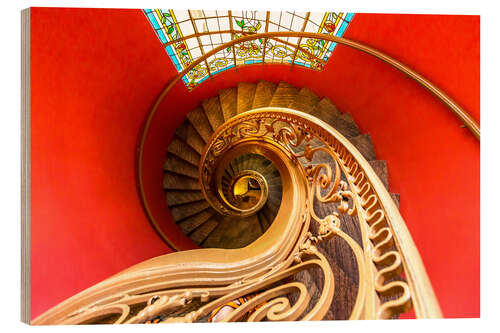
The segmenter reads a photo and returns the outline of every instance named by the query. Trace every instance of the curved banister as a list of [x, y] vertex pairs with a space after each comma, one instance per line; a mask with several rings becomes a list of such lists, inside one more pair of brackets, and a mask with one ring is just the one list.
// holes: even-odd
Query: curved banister
[[[280, 209], [274, 222], [265, 234], [245, 248], [232, 250], [216, 249], [201, 249], [174, 253], [151, 259], [130, 268], [68, 299], [33, 320], [32, 324], [73, 324], [96, 321], [113, 316], [112, 323], [136, 323], [151, 320], [154, 316], [176, 309], [181, 309], [197, 300], [201, 304], [197, 309], [166, 320], [189, 322], [199, 320], [222, 304], [252, 292], [259, 294], [224, 320], [237, 320], [258, 304], [266, 304], [250, 316], [248, 320], [260, 320], [266, 317], [270, 320], [322, 319], [328, 310], [335, 291], [334, 276], [328, 262], [314, 245], [334, 237], [340, 237], [348, 244], [356, 259], [359, 284], [355, 304], [350, 315], [350, 319], [382, 319], [403, 313], [413, 307], [417, 318], [441, 318], [441, 311], [419, 254], [404, 221], [386, 189], [369, 164], [351, 143], [333, 128], [320, 120], [307, 114], [284, 108], [263, 108], [241, 114], [229, 120], [216, 131], [205, 148], [200, 165], [200, 182], [209, 202], [216, 207], [218, 198], [209, 194], [210, 182], [218, 174], [211, 168], [217, 164], [219, 156], [258, 145], [276, 164], [282, 177], [285, 209]], [[426, 88], [450, 108], [479, 139], [479, 126], [460, 106], [426, 79], [394, 59], [372, 48], [340, 37], [304, 32], [272, 32], [242, 37], [217, 47], [194, 62], [169, 83], [159, 96], [147, 118], [139, 142], [138, 179], [142, 199], [149, 217], [153, 219], [146, 200], [142, 182], [142, 160], [144, 146], [152, 119], [163, 99], [187, 72], [208, 57], [223, 49], [238, 43], [259, 38], [288, 37], [303, 37], [323, 39], [349, 46], [374, 56], [401, 71]], [[310, 297], [304, 283], [286, 280], [295, 274], [313, 267], [319, 268], [323, 274], [323, 289], [314, 306], [306, 310]], [[339, 213], [357, 217], [362, 235], [361, 246], [340, 228]], [[314, 211], [314, 201], [339, 203], [338, 211], [319, 219]], [[246, 131], [246, 136], [227, 139], [226, 133], [252, 121], [256, 131]], [[335, 170], [327, 164], [310, 164], [316, 153], [327, 153]], [[290, 305], [285, 295], [296, 291], [300, 294], [295, 304]], [[314, 235], [308, 231], [310, 223], [318, 223], [318, 234]], [[391, 300], [380, 301], [378, 294], [394, 296]], [[140, 312], [132, 313], [133, 306], [140, 306]], [[340, 180], [340, 172], [346, 176], [345, 181]], [[390, 279], [395, 276], [402, 278], [395, 281]]]
[[[280, 174], [283, 188], [282, 205], [268, 231], [250, 245], [239, 249], [200, 249], [173, 253], [151, 259], [130, 268], [70, 298], [33, 320], [32, 324], [71, 324], [108, 322], [117, 324], [126, 323], [142, 323], [162, 315], [165, 322], [191, 322], [203, 320], [220, 306], [230, 301], [250, 294], [255, 296], [223, 320], [228, 321], [242, 320], [246, 314], [248, 320], [320, 320], [328, 313], [335, 294], [335, 277], [329, 262], [317, 248], [317, 244], [336, 237], [345, 241], [355, 258], [357, 267], [356, 298], [348, 319], [380, 319], [391, 318], [407, 311], [413, 306], [417, 318], [440, 318], [441, 312], [418, 252], [399, 212], [382, 183], [360, 152], [336, 130], [313, 116], [292, 109], [268, 107], [245, 112], [230, 119], [216, 130], [205, 147], [200, 164], [201, 186], [207, 188], [218, 175], [217, 166], [225, 159], [255, 149], [273, 161]], [[319, 296], [312, 298], [305, 282], [289, 280], [297, 274], [312, 269], [319, 269], [323, 277]], [[341, 215], [356, 216], [362, 235], [361, 245], [341, 228]], [[314, 212], [316, 203], [338, 203], [338, 208], [322, 219]], [[292, 305], [287, 295], [298, 292], [298, 297]], [[320, 154], [328, 156], [329, 162], [314, 160]], [[312, 222], [319, 225], [314, 235], [309, 227]], [[385, 300], [377, 295], [391, 296]]]
[[[351, 47], [355, 49], [366, 53], [387, 63], [414, 80], [429, 91], [443, 103], [456, 115], [478, 140], [480, 140], [480, 128], [476, 121], [457, 103], [450, 97], [440, 89], [424, 77], [395, 59], [375, 49], [364, 44], [340, 37], [318, 33], [300, 32], [266, 32], [268, 33], [253, 34], [236, 39], [218, 46], [206, 53], [201, 57], [194, 61], [167, 84], [158, 97], [153, 106], [146, 119], [138, 141], [137, 172], [137, 178], [140, 197], [147, 215], [153, 226], [163, 240], [172, 248], [178, 251], [177, 245], [168, 238], [159, 226], [151, 210], [147, 200], [142, 177], [143, 167], [143, 155], [144, 147], [152, 120], [164, 98], [181, 79], [185, 75], [195, 67], [209, 57], [226, 48], [236, 44], [261, 38], [296, 37], [316, 38], [334, 42]], [[196, 37], [187, 35], [186, 39]]]
[[[424, 266], [417, 249], [402, 217], [387, 190], [369, 164], [357, 149], [337, 131], [326, 123], [308, 114], [285, 108], [267, 107], [246, 112], [230, 119], [216, 130], [207, 144], [200, 159], [199, 172], [200, 185], [207, 200], [215, 209], [219, 208], [225, 204], [210, 188], [215, 184], [214, 180], [221, 156], [232, 151], [241, 142], [252, 139], [257, 140], [257, 145], [267, 142], [273, 143], [277, 149], [284, 150], [289, 157], [297, 161], [301, 158], [310, 162], [316, 153], [321, 152], [329, 154], [336, 168], [334, 173], [329, 166], [301, 163], [311, 183], [311, 188], [309, 208], [312, 219], [323, 225], [327, 224], [328, 217], [321, 219], [314, 212], [313, 199], [319, 200], [323, 203], [340, 202], [339, 210], [358, 217], [363, 239], [364, 260], [358, 261], [358, 268], [364, 266], [366, 274], [360, 284], [366, 283], [367, 297], [365, 305], [369, 318], [386, 317], [384, 306], [377, 306], [372, 290], [385, 293], [392, 283], [392, 288], [408, 288], [408, 304], [398, 304], [403, 308], [412, 304], [418, 318], [438, 318], [442, 315]], [[402, 266], [408, 285], [402, 285], [397, 282], [386, 282], [385, 276]], [[394, 262], [373, 276], [369, 272], [373, 266], [393, 255]], [[320, 185], [325, 182], [329, 185], [330, 195], [322, 196]], [[347, 207], [340, 208], [347, 197], [353, 199], [353, 206], [348, 212]], [[346, 175], [348, 184], [342, 185], [340, 178], [340, 169]], [[387, 245], [391, 240], [396, 244], [397, 252], [388, 250]], [[282, 200], [282, 206], [291, 207], [295, 203]], [[305, 145], [301, 153], [292, 148]], [[313, 143], [316, 138], [316, 147], [307, 146]], [[385, 232], [383, 241], [378, 238]], [[403, 303], [404, 293], [399, 300]], [[337, 226], [334, 233], [339, 233]]]
[[[285, 181], [283, 198], [288, 201], [303, 202], [290, 209], [279, 210], [277, 217], [283, 223], [273, 223], [266, 233], [253, 243], [243, 248], [230, 250], [220, 249], [199, 249], [172, 253], [151, 259], [130, 268], [72, 297], [49, 310], [32, 321], [33, 325], [56, 324], [77, 324], [91, 320], [98, 321], [104, 316], [115, 315], [112, 323], [134, 323], [143, 322], [167, 310], [181, 307], [195, 301], [201, 302], [206, 304], [182, 317], [170, 319], [173, 321], [194, 321], [207, 315], [219, 306], [233, 299], [268, 288], [269, 293], [265, 292], [259, 294], [260, 298], [268, 299], [294, 289], [298, 290], [304, 295], [301, 301], [286, 311], [284, 319], [294, 320], [303, 309], [309, 297], [301, 283], [287, 283], [286, 279], [302, 270], [317, 266], [324, 272], [325, 286], [322, 300], [307, 315], [306, 319], [320, 320], [325, 314], [332, 299], [334, 286], [332, 273], [325, 258], [319, 253], [304, 244], [311, 239], [307, 233], [310, 218], [307, 212], [307, 183], [301, 169], [295, 168], [293, 162], [278, 152], [274, 152], [276, 159], [276, 166]], [[284, 279], [283, 290], [272, 289], [273, 284]], [[138, 305], [142, 307], [141, 311], [132, 316], [131, 309]], [[305, 255], [311, 258], [299, 260]]]

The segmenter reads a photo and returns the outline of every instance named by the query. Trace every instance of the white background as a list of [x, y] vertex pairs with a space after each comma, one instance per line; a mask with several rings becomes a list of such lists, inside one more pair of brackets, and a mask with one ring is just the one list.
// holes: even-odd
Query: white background
[[[497, 173], [500, 149], [498, 149], [500, 124], [498, 97], [500, 93], [499, 48], [500, 36], [498, 9], [494, 1], [443, 1], [435, 0], [403, 1], [377, 1], [345, 0], [341, 1], [309, 0], [305, 1], [291, 0], [284, 1], [254, 0], [250, 3], [245, 1], [225, 0], [204, 1], [198, 0], [174, 1], [120, 1], [4, 1], [1, 12], [0, 71], [1, 87], [0, 102], [1, 168], [1, 247], [2, 251], [0, 276], [2, 289], [0, 320], [0, 330], [5, 332], [34, 330], [38, 332], [97, 331], [101, 332], [110, 330], [135, 331], [142, 329], [175, 332], [196, 332], [245, 331], [296, 331], [320, 330], [337, 331], [397, 331], [420, 332], [424, 330], [431, 332], [440, 331], [473, 332], [500, 331], [499, 278], [499, 225], [497, 196], [500, 183]], [[481, 14], [481, 22], [481, 319], [437, 320], [410, 320], [375, 322], [318, 322], [308, 323], [210, 324], [128, 325], [124, 327], [98, 326], [31, 327], [20, 322], [20, 49], [20, 10], [31, 6], [71, 7], [152, 8], [197, 9], [238, 9], [323, 11], [327, 10], [374, 13]], [[447, 221], [451, 228], [453, 221]]]

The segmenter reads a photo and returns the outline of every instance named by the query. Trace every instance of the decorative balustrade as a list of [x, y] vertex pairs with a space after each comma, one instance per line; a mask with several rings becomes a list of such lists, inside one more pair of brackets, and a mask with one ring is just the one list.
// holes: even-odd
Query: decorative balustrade
[[[155, 258], [132, 267], [78, 294], [53, 308], [34, 320], [33, 324], [123, 323], [165, 322], [204, 322], [218, 308], [233, 300], [247, 296], [247, 301], [221, 320], [226, 321], [322, 320], [328, 312], [336, 294], [335, 276], [329, 261], [317, 246], [330, 239], [339, 238], [346, 242], [355, 259], [357, 267], [355, 301], [348, 319], [378, 319], [393, 318], [413, 307], [417, 318], [441, 318], [440, 310], [419, 255], [403, 220], [389, 194], [368, 163], [350, 142], [324, 122], [307, 114], [284, 108], [262, 108], [241, 114], [224, 123], [213, 135], [204, 150], [199, 169], [201, 186], [209, 202], [218, 210], [228, 215], [239, 215], [238, 209], [228, 204], [223, 192], [217, 190], [220, 186], [221, 170], [237, 155], [246, 152], [260, 153], [273, 161], [280, 172], [283, 186], [282, 204], [274, 221], [267, 232], [249, 246], [239, 249], [200, 249], [173, 253]], [[319, 269], [319, 295], [313, 295], [306, 284], [296, 277], [301, 273]], [[343, 215], [356, 217], [361, 231], [361, 243], [355, 240], [340, 224]], [[318, 205], [335, 203], [336, 208], [321, 219], [315, 210]]]
[[[389, 194], [368, 163], [356, 149], [342, 135], [322, 121], [307, 114], [284, 108], [264, 108], [249, 112], [228, 121], [214, 133], [202, 156], [200, 167], [201, 186], [208, 201], [222, 212], [232, 214], [220, 192], [214, 191], [220, 184], [220, 175], [216, 175], [221, 157], [242, 143], [252, 142], [258, 146], [268, 145], [281, 150], [300, 168], [310, 183], [307, 208], [312, 220], [319, 224], [319, 235], [309, 236], [308, 244], [336, 236], [344, 239], [355, 253], [359, 272], [359, 283], [358, 300], [350, 318], [380, 319], [392, 317], [407, 311], [414, 305], [417, 317], [440, 317], [441, 313], [419, 255], [403, 220]], [[340, 229], [339, 213], [357, 216], [362, 235], [362, 248], [347, 234]], [[338, 204], [338, 210], [320, 219], [314, 210], [314, 199], [323, 204], [334, 202]], [[318, 163], [314, 163], [314, 157], [321, 153], [330, 157], [330, 163], [326, 163], [324, 158]], [[377, 294], [397, 298], [382, 303]], [[297, 203], [283, 201], [282, 207], [290, 207]], [[403, 279], [393, 281], [394, 276], [407, 276], [408, 282]], [[343, 173], [347, 180], [340, 180]]]
[[[241, 114], [224, 123], [213, 135], [203, 154], [199, 169], [201, 186], [206, 198], [217, 211], [226, 215], [243, 216], [249, 213], [234, 206], [221, 189], [221, 173], [234, 157], [243, 153], [258, 153], [273, 161], [280, 173], [283, 186], [282, 205], [274, 221], [265, 234], [248, 246], [241, 249], [200, 249], [173, 253], [148, 260], [132, 267], [66, 300], [33, 320], [31, 324], [131, 323], [160, 322], [204, 322], [218, 307], [246, 295], [248, 301], [226, 316], [223, 321], [319, 320], [325, 318], [336, 296], [335, 274], [329, 261], [319, 249], [328, 240], [343, 239], [356, 261], [355, 300], [348, 319], [378, 319], [393, 318], [413, 308], [417, 318], [440, 318], [441, 312], [426, 272], [411, 236], [391, 197], [368, 163], [350, 142], [329, 125], [307, 114], [284, 108], [263, 108]], [[143, 149], [151, 122], [161, 102], [183, 75], [216, 52], [239, 43], [260, 38], [302, 37], [323, 39], [351, 47], [371, 55], [391, 65], [426, 88], [451, 109], [479, 140], [479, 126], [466, 111], [428, 80], [396, 60], [368, 46], [336, 36], [299, 32], [273, 32], [246, 36], [219, 46], [195, 61], [168, 84], [158, 98], [146, 120], [138, 149], [138, 179], [140, 192], [147, 215], [152, 217], [142, 184], [142, 167]], [[321, 272], [319, 296], [311, 293], [304, 281], [296, 278], [299, 274], [315, 269]], [[355, 217], [361, 234], [361, 241], [354, 239], [349, 231], [343, 229], [341, 219], [345, 216]], [[337, 207], [321, 218], [316, 207], [333, 204]]]

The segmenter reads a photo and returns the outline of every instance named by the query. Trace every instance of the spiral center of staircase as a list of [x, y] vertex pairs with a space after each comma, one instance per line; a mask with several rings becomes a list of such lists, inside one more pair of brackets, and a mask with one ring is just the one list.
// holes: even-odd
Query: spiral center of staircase
[[246, 170], [239, 173], [234, 177], [229, 186], [230, 190], [228, 200], [230, 205], [245, 215], [253, 214], [262, 208], [267, 201], [268, 193], [268, 187], [266, 179], [258, 172], [251, 170]]
[[[263, 235], [269, 228], [275, 219], [282, 204], [283, 189], [281, 175], [275, 164], [262, 154], [260, 150], [227, 151], [227, 158], [219, 166], [220, 170], [213, 188], [219, 201], [236, 213], [230, 216], [217, 211], [206, 199], [200, 187], [199, 170], [201, 156], [215, 131], [234, 117], [248, 111], [266, 107], [278, 107], [301, 111], [322, 120], [337, 130], [357, 148], [382, 180], [386, 188], [388, 187], [388, 175], [385, 161], [377, 160], [369, 133], [361, 134], [352, 116], [347, 113], [341, 113], [327, 97], [321, 98], [305, 87], [299, 89], [286, 82], [274, 83], [266, 81], [255, 83], [240, 82], [237, 86], [221, 90], [218, 95], [206, 99], [197, 107], [188, 113], [185, 121], [177, 128], [174, 136], [168, 147], [164, 167], [165, 172], [163, 182], [167, 204], [174, 221], [187, 236], [196, 244], [205, 248], [221, 248], [232, 249], [245, 247]], [[321, 204], [321, 218], [336, 210], [335, 203]], [[330, 159], [318, 154], [313, 163], [331, 163]], [[399, 195], [393, 195], [394, 200], [399, 203]], [[361, 243], [357, 231], [353, 231]]]

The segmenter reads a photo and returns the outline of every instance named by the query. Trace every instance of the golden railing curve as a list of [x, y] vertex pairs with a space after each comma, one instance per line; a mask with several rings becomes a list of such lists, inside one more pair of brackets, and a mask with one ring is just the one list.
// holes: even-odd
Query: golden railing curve
[[[328, 313], [335, 295], [335, 277], [329, 262], [317, 247], [319, 243], [338, 237], [347, 243], [355, 258], [357, 266], [357, 284], [356, 298], [348, 319], [380, 319], [391, 318], [407, 311], [413, 307], [417, 318], [441, 318], [440, 309], [420, 257], [402, 218], [387, 191], [368, 163], [350, 142], [329, 125], [305, 113], [283, 108], [262, 108], [243, 113], [229, 120], [216, 130], [204, 150], [200, 164], [200, 182], [206, 194], [219, 176], [217, 165], [235, 153], [255, 149], [273, 161], [281, 176], [283, 189], [282, 203], [275, 219], [267, 231], [253, 243], [241, 249], [200, 249], [173, 253], [151, 259], [130, 268], [70, 298], [33, 320], [32, 324], [131, 323], [142, 323], [154, 320], [162, 322], [190, 322], [205, 321], [216, 308], [245, 295], [250, 300], [222, 320], [227, 321], [320, 320]], [[297, 273], [318, 268], [322, 275], [319, 296], [313, 298], [304, 282], [294, 279]], [[362, 235], [361, 245], [341, 228], [340, 217], [344, 214], [357, 217]], [[315, 212], [315, 200], [321, 203], [336, 203], [336, 209], [321, 219]], [[218, 198], [207, 194], [207, 200], [216, 207]], [[315, 159], [320, 153], [329, 157], [329, 162]], [[311, 234], [310, 223], [317, 223], [316, 234]], [[298, 294], [293, 303], [290, 297], [294, 294]]]
[[[168, 83], [158, 97], [146, 119], [138, 143], [137, 170], [137, 178], [140, 197], [147, 215], [153, 226], [163, 240], [171, 247], [175, 250], [179, 250], [177, 244], [171, 241], [159, 226], [151, 210], [144, 190], [144, 186], [142, 177], [143, 157], [144, 148], [151, 123], [160, 105], [166, 96], [181, 79], [186, 74], [199, 64], [218, 52], [243, 42], [259, 39], [263, 39], [284, 37], [315, 38], [333, 42], [350, 47], [368, 54], [376, 58], [385, 62], [415, 81], [429, 91], [451, 110], [472, 133], [480, 141], [480, 128], [477, 122], [456, 102], [444, 92], [427, 79], [407, 66], [386, 54], [361, 43], [340, 37], [318, 33], [300, 32], [290, 32], [282, 31], [280, 32], [268, 32], [256, 34], [252, 34], [235, 39], [214, 48], [199, 58], [194, 61]], [[307, 50], [303, 50], [299, 45], [294, 46], [302, 52], [307, 53]], [[198, 35], [184, 36], [185, 39], [194, 38]]]
[[[163, 322], [187, 322], [204, 321], [218, 307], [232, 300], [251, 294], [257, 295], [224, 320], [233, 321], [244, 319], [251, 321], [268, 320], [320, 320], [327, 312], [334, 293], [334, 277], [327, 260], [313, 245], [326, 235], [312, 235], [309, 231], [310, 216], [308, 206], [308, 185], [302, 169], [296, 168], [293, 161], [280, 151], [271, 152], [276, 158], [276, 166], [285, 182], [283, 200], [300, 203], [289, 209], [277, 211], [277, 221], [270, 226], [267, 232], [254, 242], [244, 248], [231, 250], [219, 249], [201, 249], [178, 252], [154, 258], [134, 266], [66, 300], [33, 320], [31, 324], [134, 323], [143, 323], [160, 316]], [[290, 281], [290, 277], [299, 272], [315, 268], [321, 269], [324, 282], [320, 298], [316, 300], [314, 306], [306, 311], [311, 299], [306, 286], [302, 282]], [[291, 293], [299, 293], [296, 303], [291, 304], [286, 296]], [[254, 304], [264, 304], [258, 311], [253, 311]], [[359, 316], [359, 310], [353, 315]]]
[[[433, 318], [441, 316], [441, 312], [423, 264], [408, 230], [391, 197], [369, 164], [351, 143], [332, 127], [311, 115], [285, 108], [271, 108], [267, 107], [246, 112], [229, 120], [216, 130], [207, 144], [200, 160], [199, 175], [201, 188], [206, 198], [213, 207], [230, 215], [213, 187], [219, 185], [217, 171], [220, 158], [243, 142], [253, 141], [257, 145], [271, 145], [284, 151], [303, 171], [311, 185], [308, 200], [308, 207], [312, 220], [319, 223], [319, 234], [316, 241], [326, 239], [336, 235], [345, 239], [357, 257], [357, 263], [360, 276], [359, 288], [365, 292], [363, 306], [365, 318], [388, 318], [407, 311], [413, 304], [417, 317]], [[347, 214], [358, 218], [362, 235], [363, 249], [358, 249], [357, 244], [339, 228], [340, 224], [339, 214]], [[338, 202], [338, 211], [334, 212], [322, 219], [314, 211], [314, 200], [324, 203]], [[331, 157], [331, 164], [322, 161], [314, 163], [314, 155], [321, 152]], [[398, 293], [398, 298], [382, 303], [376, 294], [395, 296]], [[407, 281], [388, 281], [393, 277], [400, 276], [403, 271]], [[282, 200], [282, 206], [289, 207], [295, 203]], [[341, 173], [346, 174], [346, 181], [341, 180]], [[363, 252], [362, 260], [359, 252]], [[352, 207], [348, 207], [351, 200]]]

